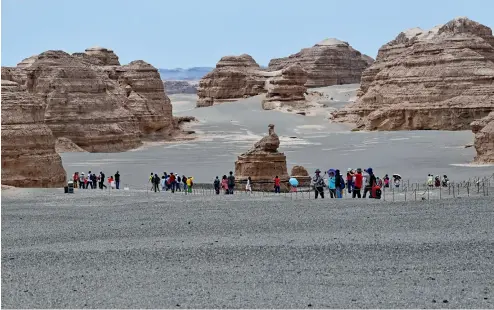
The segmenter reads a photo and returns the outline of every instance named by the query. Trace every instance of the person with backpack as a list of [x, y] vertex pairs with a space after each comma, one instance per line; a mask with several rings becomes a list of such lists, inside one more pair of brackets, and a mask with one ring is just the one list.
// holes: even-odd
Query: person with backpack
[[92, 189], [96, 189], [97, 187], [97, 178], [95, 173], [94, 172], [91, 176], [92, 185]]
[[315, 193], [315, 199], [317, 199], [319, 194], [321, 197], [321, 199], [324, 199], [324, 181], [323, 177], [320, 176], [320, 172], [322, 172], [318, 169], [316, 169], [315, 174], [316, 174], [313, 178], [312, 180], [314, 185]]
[[280, 184], [281, 182], [279, 177], [277, 176], [276, 176], [273, 181], [274, 181], [274, 192], [276, 193], [280, 193]]
[[337, 169], [335, 172], [335, 184], [336, 198], [342, 198], [342, 194], [345, 187], [345, 182], [341, 174], [340, 175], [340, 170]]
[[159, 188], [161, 180], [159, 176], [156, 174], [155, 173], [152, 179], [153, 188], [154, 192], [160, 192], [160, 188]]
[[373, 173], [373, 169], [371, 168], [369, 168], [364, 171], [366, 171], [368, 175], [366, 178], [366, 182], [365, 184], [363, 198], [366, 198], [367, 192], [369, 192], [369, 198], [373, 198], [372, 195], [372, 189], [376, 184], [376, 178], [374, 174]]
[[183, 189], [185, 193], [187, 190], [187, 178], [184, 174], [182, 177]]
[[353, 180], [353, 187], [352, 194], [352, 198], [357, 198], [355, 197], [361, 198], [361, 189], [363, 184], [363, 180], [362, 169], [360, 168], [358, 168], [356, 173], [355, 173], [352, 182]]
[[105, 179], [105, 175], [101, 170], [100, 172], [100, 183], [99, 185], [100, 189], [107, 188], [105, 184], [104, 183]]
[[216, 176], [216, 177], [213, 184], [215, 191], [216, 195], [219, 195], [220, 191], [220, 183], [221, 183], [218, 176]]
[[234, 192], [235, 182], [235, 178], [232, 171], [230, 171], [228, 179], [228, 194], [233, 194]]

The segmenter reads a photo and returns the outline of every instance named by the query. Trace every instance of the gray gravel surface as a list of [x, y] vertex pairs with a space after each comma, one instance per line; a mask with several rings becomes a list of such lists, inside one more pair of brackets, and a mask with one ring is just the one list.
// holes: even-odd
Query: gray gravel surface
[[2, 192], [2, 308], [9, 308], [259, 308], [317, 308], [328, 307], [351, 308], [369, 307], [458, 308], [494, 308], [494, 201], [493, 197], [409, 202], [304, 200], [292, 201], [283, 197], [222, 196], [218, 197], [147, 195], [141, 192], [123, 191], [110, 196], [97, 191], [64, 195], [52, 190], [14, 190]]

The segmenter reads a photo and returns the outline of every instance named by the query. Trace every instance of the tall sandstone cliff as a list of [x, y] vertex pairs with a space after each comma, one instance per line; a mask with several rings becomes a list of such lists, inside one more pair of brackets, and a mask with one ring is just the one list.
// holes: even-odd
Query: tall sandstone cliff
[[310, 88], [344, 84], [359, 83], [361, 78], [362, 73], [373, 61], [371, 57], [362, 54], [358, 51], [354, 49], [346, 42], [331, 38], [322, 41], [310, 48], [304, 48], [299, 52], [288, 57], [271, 59], [267, 70], [279, 70], [298, 63], [308, 73], [308, 78], [305, 86]]
[[435, 27], [428, 31], [416, 28], [400, 33], [394, 40], [381, 47], [376, 60], [363, 74], [357, 102], [337, 112], [334, 116], [336, 121], [356, 123], [358, 128], [370, 130], [421, 130], [425, 129], [444, 130], [468, 130], [472, 121], [484, 117], [494, 110], [494, 40], [491, 29], [467, 18], [456, 18], [443, 25]]
[[85, 150], [91, 152], [118, 152], [138, 147], [145, 139], [162, 140], [170, 139], [177, 129], [173, 120], [171, 103], [165, 92], [157, 69], [143, 61], [134, 61], [121, 67], [117, 56], [112, 50], [97, 47], [87, 49], [84, 53], [75, 53], [71, 55], [62, 51], [49, 51], [27, 58], [13, 68], [2, 68], [2, 78], [5, 76], [19, 84], [22, 90], [42, 100], [46, 107], [44, 120], [56, 138], [66, 138]]
[[2, 120], [1, 127], [2, 184], [19, 187], [62, 187], [66, 180], [66, 175], [60, 157], [55, 150], [55, 139], [51, 131], [44, 122], [45, 105], [41, 99], [23, 90], [17, 82], [8, 79], [13, 77], [6, 71], [2, 70], [2, 77], [1, 86], [2, 90], [1, 115]]

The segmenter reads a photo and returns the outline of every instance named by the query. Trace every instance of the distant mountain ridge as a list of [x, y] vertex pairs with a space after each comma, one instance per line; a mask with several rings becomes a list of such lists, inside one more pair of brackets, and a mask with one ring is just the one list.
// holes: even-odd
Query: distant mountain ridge
[[205, 75], [214, 69], [214, 67], [191, 67], [193, 68], [188, 68], [162, 69], [158, 69], [162, 80], [199, 80]]

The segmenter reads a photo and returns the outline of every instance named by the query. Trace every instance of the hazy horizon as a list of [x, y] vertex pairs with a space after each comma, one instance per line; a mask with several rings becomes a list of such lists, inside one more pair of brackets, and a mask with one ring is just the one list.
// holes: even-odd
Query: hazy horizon
[[285, 0], [237, 2], [223, 0], [201, 1], [197, 0], [181, 1], [121, 1], [111, 0], [101, 1], [89, 0], [82, 2], [58, 0], [43, 1], [29, 0], [2, 0], [2, 66], [14, 66], [23, 59], [47, 50], [63, 50], [70, 53], [84, 51], [87, 47], [102, 46], [114, 50], [123, 65], [137, 59], [142, 59], [158, 68], [168, 68], [213, 67], [222, 56], [248, 53], [261, 65], [267, 65], [270, 59], [288, 56], [327, 38], [333, 37], [347, 42], [361, 52], [375, 58], [380, 47], [397, 36], [401, 31], [415, 27], [427, 29], [462, 15], [491, 27], [494, 2], [483, 0], [466, 1], [460, 0], [448, 1], [442, 0], [434, 1], [418, 0], [411, 3], [403, 3], [387, 0], [342, 2], [318, 0], [306, 1]]

